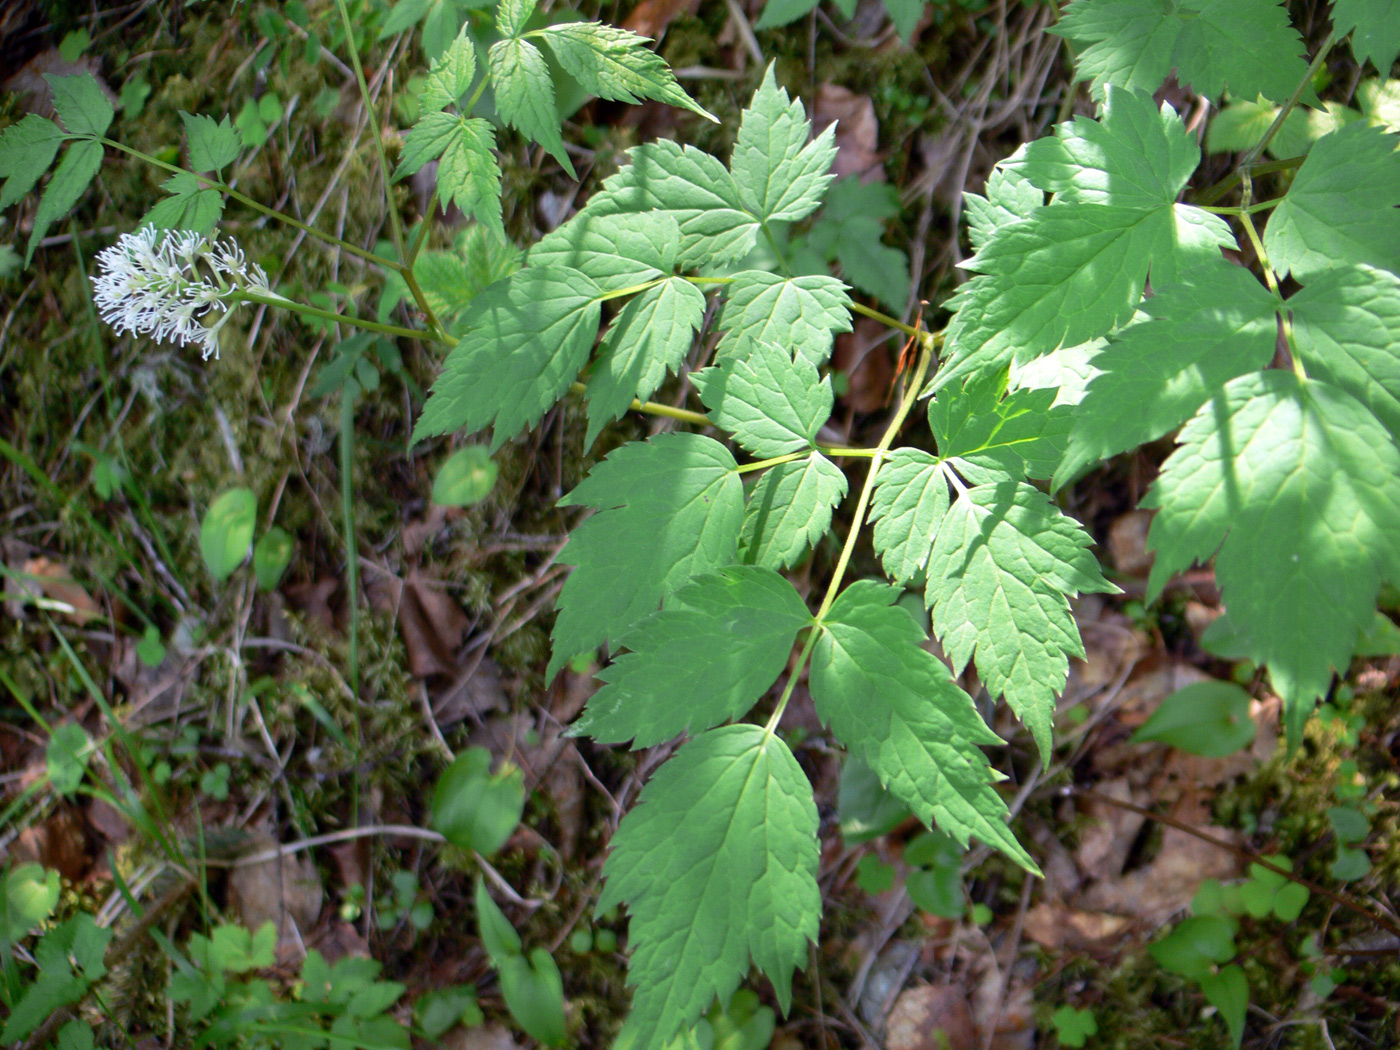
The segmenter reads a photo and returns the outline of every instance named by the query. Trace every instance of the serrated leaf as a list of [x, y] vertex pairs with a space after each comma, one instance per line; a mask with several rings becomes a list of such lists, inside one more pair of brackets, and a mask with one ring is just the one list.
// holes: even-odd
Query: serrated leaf
[[1277, 337], [1277, 302], [1246, 268], [1218, 262], [1180, 283], [1161, 288], [1141, 306], [1147, 320], [1125, 327], [1093, 361], [1100, 373], [1090, 382], [1070, 433], [1065, 457], [1055, 475], [1059, 485], [1104, 458], [1161, 437], [1182, 424], [1226, 381], [1266, 365], [1275, 353]]
[[786, 25], [811, 12], [817, 5], [820, 0], [768, 0], [759, 19], [753, 26], [757, 29], [768, 29]]
[[1156, 557], [1149, 581], [1149, 596], [1155, 596], [1173, 573], [1216, 553], [1216, 575], [1235, 630], [1250, 659], [1268, 665], [1276, 689], [1284, 699], [1289, 740], [1296, 743], [1313, 700], [1329, 688], [1332, 668], [1346, 669], [1361, 631], [1370, 626], [1381, 581], [1400, 579], [1400, 497], [1391, 481], [1400, 470], [1400, 451], [1379, 421], [1357, 399], [1329, 384], [1275, 370], [1243, 376], [1226, 385], [1182, 430], [1177, 447], [1142, 506], [1158, 509], [1147, 540]]
[[464, 27], [427, 75], [420, 98], [420, 105], [425, 112], [442, 109], [450, 105], [455, 105], [470, 90], [476, 74], [476, 54], [474, 41]]
[[535, 10], [537, 0], [502, 0], [497, 11], [497, 28], [505, 37], [518, 37], [522, 32], [526, 23]]
[[92, 74], [86, 72], [76, 75], [65, 76], [42, 74], [52, 90], [53, 107], [63, 127], [73, 135], [97, 138], [105, 134], [115, 116], [114, 108]]
[[1321, 274], [1287, 301], [1293, 317], [1296, 348], [1309, 376], [1342, 389], [1364, 404], [1394, 436], [1400, 441], [1400, 278], [1388, 271], [1365, 267], [1338, 266]]
[[497, 110], [502, 119], [545, 148], [573, 178], [577, 177], [562, 140], [553, 84], [543, 55], [532, 43], [519, 39], [506, 39], [494, 43], [489, 50], [488, 57]]
[[771, 569], [752, 566], [734, 566], [692, 580], [667, 597], [663, 609], [645, 618], [621, 639], [629, 650], [596, 676], [607, 684], [591, 697], [584, 714], [570, 730], [608, 744], [631, 740], [634, 749], [660, 744], [684, 733], [695, 734], [744, 715], [776, 680], [785, 667], [798, 631], [811, 622], [811, 615], [792, 585]]
[[576, 271], [547, 267], [529, 267], [488, 288], [470, 303], [459, 324], [465, 333], [450, 353], [414, 430], [412, 441], [465, 428], [471, 432], [493, 424], [492, 451], [539, 418], [571, 384], [591, 352], [600, 319], [599, 289], [591, 279]]
[[[964, 195], [964, 204], [968, 225], [969, 239], [975, 252], [980, 251], [998, 228], [1028, 218], [1045, 203], [1045, 193], [1017, 171], [1009, 169], [1004, 163], [997, 166], [987, 180], [984, 196], [969, 193]], [[1024, 147], [1007, 160], [1013, 160], [1023, 152]]]
[[743, 555], [745, 562], [778, 569], [796, 564], [829, 531], [833, 509], [846, 495], [848, 484], [844, 473], [821, 454], [814, 452], [805, 459], [774, 465], [758, 479], [748, 499], [742, 534]]
[[674, 270], [683, 240], [675, 217], [667, 214], [640, 214], [599, 212], [590, 207], [585, 209], [543, 238], [529, 250], [530, 266], [568, 267], [582, 271], [609, 291], [619, 291], [662, 277]]
[[1020, 174], [1042, 191], [1053, 193], [1057, 201], [1121, 206], [1148, 209], [1172, 204], [1201, 160], [1197, 141], [1170, 106], [1156, 107], [1150, 95], [1109, 87], [1098, 119], [1081, 116], [1056, 126], [1053, 135], [1029, 143], [1001, 165], [1006, 171]]
[[857, 177], [846, 177], [834, 182], [826, 194], [819, 220], [807, 237], [808, 246], [829, 260], [834, 256], [841, 265], [843, 277], [857, 288], [880, 299], [896, 311], [903, 311], [910, 289], [909, 261], [906, 253], [881, 242], [885, 235], [885, 220], [899, 213], [898, 195], [890, 185], [878, 183], [862, 183]]
[[1064, 9], [1059, 24], [1050, 31], [1071, 40], [1079, 50], [1075, 64], [1077, 79], [1090, 81], [1092, 95], [1101, 99], [1107, 84], [1155, 92], [1174, 68], [1180, 84], [1217, 100], [1227, 86], [1236, 96], [1286, 99], [1306, 73], [1302, 41], [1278, 0], [1077, 0]]
[[715, 157], [689, 146], [683, 147], [667, 139], [629, 149], [630, 163], [604, 182], [603, 191], [590, 200], [588, 209], [597, 215], [630, 214], [654, 216], [662, 213], [674, 219], [681, 232], [681, 245], [676, 264], [685, 269], [733, 260], [751, 252], [759, 226], [757, 219], [745, 209], [731, 174]]
[[716, 998], [726, 1004], [753, 962], [769, 977], [784, 1011], [790, 1006], [792, 970], [804, 966], [819, 929], [820, 895], [816, 880], [818, 815], [808, 780], [783, 741], [756, 726], [736, 725], [707, 731], [685, 745], [651, 777], [633, 811], [622, 820], [604, 868], [606, 884], [597, 908], [601, 912], [626, 901], [633, 948], [628, 980], [635, 988], [632, 1013], [624, 1030], [638, 1047], [660, 1046], [700, 1017]]
[[191, 114], [181, 111], [180, 115], [185, 129], [191, 169], [196, 172], [217, 172], [235, 160], [242, 148], [242, 137], [226, 115], [221, 123], [208, 116]]
[[717, 122], [716, 118], [693, 101], [679, 85], [665, 60], [647, 47], [645, 38], [624, 29], [594, 22], [565, 22], [546, 27], [534, 34], [547, 42], [562, 67], [587, 91], [602, 98], [636, 104], [643, 99], [652, 99], [685, 109]]
[[829, 172], [836, 155], [833, 124], [811, 143], [811, 125], [800, 101], [791, 99], [777, 83], [771, 62], [749, 107], [743, 112], [740, 130], [729, 166], [745, 207], [763, 222], [800, 220], [815, 211], [834, 176]]
[[1332, 7], [1333, 32], [1338, 39], [1350, 33], [1350, 45], [1358, 66], [1369, 58], [1381, 75], [1388, 75], [1400, 51], [1400, 3], [1395, 0], [1334, 0]]
[[691, 378], [716, 425], [731, 433], [739, 444], [758, 458], [774, 457], [813, 447], [817, 432], [830, 415], [834, 401], [829, 377], [821, 378], [813, 362], [773, 342], [761, 341], [752, 344], [748, 355], [693, 374]]
[[860, 755], [892, 793], [906, 803], [925, 824], [933, 821], [965, 848], [973, 835], [1034, 873], [1039, 871], [1005, 823], [1006, 806], [991, 784], [1001, 776], [991, 769], [977, 745], [1001, 742], [977, 713], [970, 698], [953, 681], [945, 665], [922, 647], [924, 633], [907, 613], [894, 605], [900, 590], [871, 581], [858, 581], [841, 592], [825, 617], [811, 658], [810, 687], [819, 715], [847, 748]]
[[172, 196], [157, 202], [145, 215], [139, 225], [152, 225], [158, 230], [186, 230], [208, 235], [214, 230], [223, 211], [224, 201], [220, 192], [210, 188], [203, 188], [199, 179], [191, 172], [178, 172], [167, 179], [162, 188]]
[[600, 464], [559, 504], [591, 506], [599, 511], [574, 529], [558, 561], [576, 566], [560, 593], [548, 679], [552, 679], [571, 657], [624, 634], [686, 580], [734, 564], [743, 513], [743, 490], [732, 455], [718, 442], [699, 435], [675, 433], [621, 447]]
[[4, 210], [17, 202], [31, 190], [53, 162], [64, 136], [58, 126], [51, 121], [32, 113], [0, 133], [0, 173], [6, 180], [0, 191], [0, 210]]
[[851, 330], [850, 301], [843, 284], [830, 276], [820, 275], [785, 277], [765, 271], [745, 270], [733, 275], [718, 327], [726, 330], [719, 352], [743, 355], [747, 350], [747, 344], [768, 341], [787, 349], [795, 349], [815, 365], [823, 363], [830, 354], [835, 334]]
[[415, 275], [429, 305], [440, 320], [448, 321], [467, 306], [470, 301], [492, 284], [507, 277], [520, 268], [520, 251], [512, 244], [489, 231], [482, 225], [471, 225], [461, 236], [453, 251], [433, 251], [420, 254], [414, 265]]
[[494, 154], [495, 145], [494, 130], [488, 121], [480, 118], [457, 118], [450, 138], [440, 157], [437, 178], [439, 195], [442, 200], [456, 205], [461, 211], [475, 218], [499, 237], [504, 238], [501, 204], [500, 170]]
[[82, 140], [71, 143], [45, 189], [44, 194], [36, 210], [25, 256], [25, 266], [29, 264], [35, 250], [53, 223], [66, 215], [76, 204], [100, 169], [103, 156], [103, 145], [95, 140]]
[[1397, 136], [1359, 120], [1316, 142], [1269, 219], [1263, 240], [1271, 264], [1280, 275], [1291, 273], [1302, 283], [1341, 263], [1367, 264], [1400, 271], [1400, 159], [1396, 152]]
[[890, 577], [898, 583], [908, 583], [925, 568], [936, 531], [950, 504], [948, 482], [938, 459], [919, 449], [906, 447], [893, 450], [879, 470], [869, 515], [874, 524], [872, 543]]
[[1009, 479], [1048, 478], [1058, 465], [1074, 415], [1068, 406], [1053, 407], [1058, 391], [1051, 389], [1026, 389], [1004, 395], [1002, 377], [994, 376], [967, 384], [963, 390], [944, 390], [929, 402], [928, 418], [941, 458], [949, 462], [968, 482], [979, 484]]
[[706, 304], [704, 294], [683, 278], [670, 278], [628, 301], [607, 331], [587, 382], [589, 420], [584, 446], [590, 446], [603, 427], [623, 414], [634, 398], [645, 401], [656, 389], [669, 371], [677, 371], [703, 322]]
[[1066, 680], [1069, 656], [1083, 657], [1084, 648], [1068, 602], [1077, 593], [1118, 591], [1105, 580], [1089, 547], [1091, 540], [1079, 524], [1060, 512], [1042, 492], [1024, 483], [1004, 482], [972, 488], [953, 504], [938, 529], [928, 563], [925, 595], [938, 636], [958, 673], [975, 657], [979, 675], [992, 696], [1002, 695], [1035, 738], [1045, 761], [1049, 762], [1055, 698]]

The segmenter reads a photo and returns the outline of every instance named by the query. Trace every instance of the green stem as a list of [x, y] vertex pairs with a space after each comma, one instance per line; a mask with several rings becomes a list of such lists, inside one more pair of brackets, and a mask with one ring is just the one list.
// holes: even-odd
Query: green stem
[[349, 623], [348, 642], [348, 675], [352, 696], [351, 700], [355, 734], [355, 756], [352, 787], [352, 826], [358, 825], [358, 811], [360, 791], [359, 759], [362, 748], [361, 724], [359, 711], [358, 592], [358, 553], [354, 518], [353, 481], [354, 401], [342, 387], [340, 402], [340, 430], [339, 441], [341, 510], [347, 561], [346, 581]]
[[215, 190], [264, 215], [277, 220], [331, 245], [381, 267], [402, 271], [402, 265], [314, 227], [245, 195], [217, 179], [165, 162], [142, 151], [107, 138], [100, 138], [100, 142], [105, 146], [144, 161], [157, 168], [177, 174], [190, 174], [207, 188]]
[[668, 276], [620, 289], [607, 291], [598, 297], [597, 301], [605, 301], [636, 294], [646, 291], [661, 284], [670, 279]]
[[1298, 83], [1290, 97], [1283, 105], [1270, 126], [1262, 137], [1245, 156], [1239, 165], [1241, 169], [1248, 170], [1259, 158], [1280, 129], [1317, 72], [1325, 61], [1336, 38], [1335, 27], [1319, 47], [1305, 74]]
[[[650, 401], [644, 402], [634, 398], [629, 407], [633, 411], [639, 411], [647, 414], [669, 418], [699, 426], [709, 426], [713, 424], [705, 414]], [[587, 389], [584, 383], [576, 382], [571, 385], [571, 393], [584, 394]]]
[[1264, 246], [1256, 230], [1247, 206], [1252, 184], [1247, 173], [1244, 180], [1245, 192], [1245, 207], [1240, 217], [1241, 223], [1261, 265], [1268, 286], [1277, 303], [1278, 312], [1293, 371], [1299, 380], [1305, 381], [1307, 376], [1298, 351], [1291, 317], [1277, 280], [1271, 266]]
[[886, 326], [897, 330], [908, 336], [927, 335], [922, 330], [907, 324], [889, 315], [853, 300], [850, 304], [850, 309], [856, 313], [879, 322]]
[[[401, 225], [397, 210], [393, 205], [390, 192], [391, 178], [375, 108], [365, 79], [352, 24], [345, 0], [335, 0], [346, 36], [346, 42], [364, 105], [381, 172], [394, 245], [400, 260], [407, 260]], [[412, 266], [406, 261], [404, 266]]]
[[396, 326], [342, 314], [279, 297], [260, 295], [256, 293], [240, 290], [232, 300], [251, 302], [267, 306], [284, 308], [297, 313], [386, 335], [417, 340], [447, 341], [445, 337], [440, 336], [433, 332]]
[[[1208, 206], [1221, 198], [1242, 181], [1243, 171], [1237, 170], [1224, 179], [1194, 195], [1188, 203], [1208, 211]], [[1295, 169], [1303, 163], [1304, 157], [1295, 157], [1282, 160], [1272, 161], [1254, 165], [1249, 169], [1252, 174], [1259, 175]], [[1258, 209], [1264, 207], [1264, 202], [1253, 206]], [[1271, 201], [1268, 206], [1274, 206]]]

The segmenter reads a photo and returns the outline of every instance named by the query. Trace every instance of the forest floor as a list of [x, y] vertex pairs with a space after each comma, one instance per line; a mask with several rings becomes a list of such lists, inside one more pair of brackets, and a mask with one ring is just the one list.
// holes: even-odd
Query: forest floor
[[[69, 723], [123, 747], [104, 776], [135, 781], [170, 837], [217, 862], [322, 840], [257, 864], [209, 868], [200, 893], [161, 918], [176, 945], [219, 922], [277, 929], [273, 988], [289, 989], [309, 948], [329, 959], [369, 956], [406, 989], [395, 1015], [436, 989], [474, 985], [482, 1019], [434, 1040], [457, 1050], [531, 1045], [507, 1013], [472, 915], [473, 859], [397, 829], [429, 826], [432, 785], [452, 755], [475, 745], [524, 772], [526, 814], [488, 871], [492, 891], [529, 946], [549, 949], [561, 970], [573, 1047], [609, 1047], [627, 1010], [625, 919], [593, 914], [610, 834], [668, 748], [629, 753], [564, 734], [597, 684], [585, 664], [545, 681], [553, 603], [568, 570], [555, 561], [577, 512], [554, 504], [610, 448], [668, 424], [631, 415], [586, 449], [578, 404], [565, 404], [495, 456], [500, 472], [488, 499], [465, 509], [430, 502], [434, 469], [466, 436], [409, 446], [409, 430], [441, 362], [416, 346], [362, 374], [349, 444], [360, 597], [351, 605], [342, 515], [341, 397], [320, 381], [342, 335], [264, 311], [238, 320], [219, 360], [113, 333], [98, 321], [90, 295], [91, 260], [158, 200], [165, 175], [109, 152], [94, 191], [45, 240], [28, 270], [0, 246], [0, 743], [1, 863], [38, 862], [62, 874], [61, 913], [115, 914], [160, 873], [160, 853], [116, 797], [35, 790], [47, 767], [51, 730]], [[1277, 857], [1341, 897], [1387, 910], [1400, 865], [1394, 790], [1400, 782], [1400, 658], [1359, 660], [1291, 756], [1279, 743], [1278, 704], [1257, 668], [1208, 654], [1199, 641], [1221, 605], [1208, 566], [1174, 581], [1160, 600], [1146, 605], [1146, 512], [1134, 508], [1171, 447], [1167, 441], [1109, 463], [1062, 490], [1061, 505], [1085, 524], [1119, 593], [1075, 605], [1087, 657], [1075, 663], [1057, 715], [1054, 759], [1043, 769], [1028, 733], [1003, 709], [986, 709], [1005, 746], [991, 749], [1017, 830], [1046, 875], [1033, 880], [980, 847], [948, 859], [878, 797], [863, 795], [800, 687], [788, 739], [814, 786], [822, 818], [822, 936], [771, 1039], [774, 1047], [1007, 1050], [1062, 1046], [1226, 1048], [1230, 1034], [1196, 984], [1159, 966], [1146, 947], [1184, 916], [1203, 879], [1258, 883], [1247, 856]], [[669, 136], [726, 157], [743, 107], [769, 61], [821, 125], [838, 120], [838, 174], [890, 187], [886, 245], [907, 258], [912, 285], [882, 270], [878, 296], [903, 317], [948, 298], [969, 250], [959, 224], [962, 191], [978, 191], [995, 162], [1091, 104], [1073, 83], [1052, 4], [947, 0], [928, 5], [905, 43], [878, 0], [861, 0], [848, 20], [826, 5], [782, 28], [755, 31], [761, 5], [750, 0], [631, 0], [582, 13], [649, 35], [717, 126], [663, 106], [586, 102], [566, 125], [580, 183], [539, 150], [502, 136], [506, 230], [524, 248], [576, 210], [632, 144]], [[15, 3], [0, 15], [0, 126], [45, 105], [43, 74], [90, 70], [121, 104], [112, 136], [174, 161], [182, 148], [178, 110], [236, 118], [251, 146], [232, 168], [239, 190], [366, 248], [389, 236], [370, 134], [343, 46], [314, 55], [280, 3]], [[1243, 916], [1235, 955], [1249, 981], [1246, 1047], [1363, 1048], [1400, 1046], [1400, 946], [1338, 900], [1314, 892], [1297, 919]], [[234, 205], [221, 223], [290, 293], [374, 313], [383, 275]], [[1129, 739], [1167, 695], [1213, 679], [1248, 691], [1254, 742], [1219, 759]], [[132, 949], [83, 1009], [111, 1046], [179, 1046], [163, 994], [171, 962], [154, 940]], [[216, 583], [200, 553], [201, 520], [217, 495], [238, 486], [257, 494], [259, 535], [275, 524], [292, 538], [290, 565], [274, 588], [262, 589], [248, 565]], [[832, 359], [843, 380], [832, 423], [840, 444], [871, 444], [884, 425], [900, 347], [858, 320]], [[372, 45], [366, 59], [372, 90], [388, 93], [389, 138], [411, 124], [422, 57], [405, 35]], [[431, 187], [412, 180], [393, 186], [395, 206], [415, 222]], [[1365, 834], [1341, 843], [1328, 811], [1352, 806], [1367, 814]], [[0, 241], [21, 252], [33, 201], [0, 219]], [[1161, 94], [1198, 129], [1209, 107], [1180, 89]], [[447, 248], [463, 230], [459, 215], [435, 218], [428, 245]], [[307, 0], [311, 28], [330, 40], [334, 4]], [[1328, 73], [1339, 98], [1357, 78], [1340, 51]], [[825, 543], [798, 573], [820, 579], [836, 550]], [[777, 1008], [770, 986], [756, 977], [748, 1011]], [[1326, 32], [1320, 16], [1293, 5], [1309, 42]], [[1366, 871], [1338, 869], [1339, 847], [1366, 854]], [[672, 379], [657, 400], [685, 402], [685, 380]]]

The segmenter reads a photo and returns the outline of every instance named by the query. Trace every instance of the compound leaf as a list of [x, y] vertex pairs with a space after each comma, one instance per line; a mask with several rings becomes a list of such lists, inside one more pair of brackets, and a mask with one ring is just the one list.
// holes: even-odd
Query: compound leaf
[[888, 790], [905, 802], [924, 823], [933, 820], [965, 848], [971, 835], [1000, 850], [1029, 871], [1039, 871], [1005, 823], [1006, 805], [991, 785], [998, 778], [977, 745], [1001, 742], [977, 713], [970, 698], [953, 681], [945, 665], [922, 647], [925, 635], [909, 614], [894, 605], [901, 590], [871, 581], [857, 581], [840, 593], [823, 621], [811, 658], [810, 687], [819, 715], [848, 749], [860, 755]]
[[1280, 275], [1291, 272], [1301, 283], [1342, 263], [1368, 264], [1400, 271], [1400, 157], [1396, 152], [1397, 136], [1359, 120], [1318, 140], [1297, 172], [1287, 193], [1271, 214], [1263, 239], [1271, 264]]
[[462, 30], [428, 73], [420, 98], [420, 105], [425, 113], [454, 105], [470, 90], [476, 74], [476, 55], [475, 46], [464, 25]]
[[1066, 679], [1069, 656], [1085, 655], [1068, 600], [1074, 593], [1113, 592], [1118, 589], [1105, 581], [1089, 546], [1092, 541], [1077, 522], [1061, 513], [1042, 492], [1025, 483], [1009, 481], [972, 488], [953, 504], [938, 529], [928, 561], [925, 599], [932, 612], [936, 631], [958, 673], [975, 656], [980, 677], [992, 696], [1002, 695], [1034, 736], [1045, 761], [1049, 761], [1055, 697]]
[[834, 398], [829, 377], [819, 378], [816, 366], [810, 360], [770, 341], [754, 342], [747, 357], [725, 360], [721, 365], [700, 371], [691, 377], [715, 424], [733, 434], [736, 442], [757, 457], [774, 457], [813, 447], [817, 431], [831, 414]]
[[54, 222], [66, 215], [76, 204], [100, 168], [103, 156], [103, 147], [99, 141], [89, 139], [73, 142], [68, 148], [45, 189], [44, 194], [36, 210], [24, 264], [28, 265], [36, 248]]
[[1287, 98], [1306, 73], [1302, 42], [1279, 0], [1077, 0], [1064, 11], [1058, 26], [1050, 30], [1072, 41], [1080, 50], [1075, 65], [1077, 79], [1089, 80], [1094, 97], [1102, 97], [1108, 84], [1155, 92], [1174, 68], [1181, 84], [1217, 100], [1227, 86], [1234, 95], [1250, 98], [1260, 94], [1277, 99]]
[[586, 208], [544, 237], [530, 250], [529, 262], [531, 266], [551, 265], [581, 270], [607, 291], [620, 291], [662, 277], [674, 268], [681, 245], [681, 232], [674, 217], [663, 213], [654, 215], [603, 213], [591, 208]]
[[464, 333], [449, 355], [414, 430], [413, 440], [466, 428], [472, 432], [494, 423], [492, 452], [525, 427], [533, 424], [566, 390], [588, 358], [600, 323], [599, 289], [591, 279], [577, 271], [551, 267], [528, 267], [491, 286], [470, 302], [459, 323]]
[[835, 125], [829, 126], [815, 141], [808, 143], [812, 128], [800, 101], [790, 99], [786, 91], [777, 85], [772, 63], [744, 115], [730, 165], [736, 185], [747, 208], [762, 221], [798, 221], [815, 211], [833, 177], [829, 171], [837, 153], [834, 141]]
[[693, 434], [675, 433], [621, 447], [592, 469], [588, 477], [559, 502], [563, 505], [587, 505], [600, 511], [574, 528], [558, 559], [576, 567], [561, 591], [547, 678], [551, 679], [569, 659], [610, 639], [616, 640], [688, 579], [734, 563], [743, 515], [743, 490], [732, 455], [717, 440]]
[[1361, 633], [1371, 625], [1380, 582], [1400, 580], [1400, 495], [1391, 481], [1400, 470], [1400, 451], [1379, 421], [1355, 397], [1325, 382], [1301, 379], [1290, 371], [1271, 370], [1231, 380], [1180, 432], [1178, 446], [1142, 505], [1158, 508], [1147, 542], [1157, 555], [1149, 581], [1149, 596], [1155, 596], [1173, 573], [1216, 553], [1216, 575], [1239, 643], [1252, 661], [1268, 665], [1275, 687], [1285, 701], [1289, 742], [1296, 743], [1313, 700], [1328, 689], [1333, 668], [1346, 669]]
[[570, 731], [612, 744], [631, 739], [633, 749], [662, 743], [685, 733], [694, 734], [745, 714], [773, 683], [785, 667], [798, 631], [812, 621], [808, 610], [792, 585], [771, 568], [735, 566], [693, 579], [666, 598], [663, 609], [645, 618], [621, 639], [629, 650], [596, 676], [607, 684], [589, 699], [587, 709]]
[[53, 106], [64, 128], [73, 135], [95, 138], [104, 135], [114, 118], [114, 108], [92, 74], [84, 73], [66, 76], [43, 74], [51, 89]]
[[587, 91], [602, 98], [636, 104], [642, 99], [652, 99], [688, 110], [715, 122], [716, 118], [701, 107], [681, 89], [665, 60], [647, 47], [645, 38], [624, 29], [594, 22], [566, 22], [549, 26], [534, 34], [547, 42], [561, 65]]
[[51, 165], [65, 136], [58, 126], [51, 121], [30, 113], [0, 134], [0, 173], [6, 180], [0, 191], [0, 210], [10, 207], [29, 192]]
[[504, 0], [499, 5], [497, 13], [497, 28], [505, 37], [519, 37], [536, 6], [536, 0]]
[[726, 331], [720, 345], [720, 351], [743, 354], [743, 345], [750, 341], [772, 341], [785, 348], [794, 348], [815, 365], [823, 363], [830, 354], [835, 334], [851, 330], [850, 300], [842, 283], [827, 275], [784, 277], [764, 271], [744, 270], [733, 275], [719, 324]]
[[675, 220], [681, 232], [681, 247], [676, 264], [687, 268], [732, 260], [747, 255], [754, 245], [759, 223], [745, 208], [731, 174], [718, 159], [691, 146], [683, 147], [670, 140], [661, 140], [628, 150], [630, 163], [604, 182], [603, 191], [590, 200], [588, 210], [598, 214], [667, 215]]
[[792, 971], [806, 964], [809, 942], [816, 942], [821, 904], [817, 882], [818, 816], [809, 783], [784, 741], [753, 725], [735, 725], [707, 731], [682, 747], [643, 788], [638, 806], [623, 819], [604, 869], [607, 881], [597, 908], [601, 912], [626, 901], [633, 947], [628, 980], [635, 988], [632, 1013], [623, 1032], [639, 1047], [664, 1046], [678, 1031], [695, 1022], [716, 998], [727, 1003], [753, 962], [769, 977], [783, 1009], [790, 1005]]
[[208, 116], [191, 114], [181, 111], [180, 115], [185, 129], [191, 170], [198, 172], [216, 172], [235, 161], [242, 148], [242, 136], [227, 115], [221, 123]]
[[523, 39], [514, 38], [497, 41], [490, 47], [488, 58], [497, 109], [502, 119], [544, 147], [574, 179], [576, 174], [565, 149], [561, 134], [553, 84], [543, 55], [535, 45]]
[[758, 479], [748, 499], [742, 534], [744, 561], [772, 568], [785, 568], [798, 562], [829, 529], [834, 506], [846, 495], [848, 484], [844, 473], [821, 454], [813, 452], [808, 458], [775, 465]]
[[628, 301], [607, 331], [587, 382], [589, 420], [584, 446], [590, 445], [604, 426], [625, 412], [634, 397], [644, 401], [660, 385], [668, 370], [677, 371], [702, 323], [706, 305], [704, 295], [691, 283], [673, 276]]
[[1276, 301], [1248, 269], [1221, 261], [1190, 276], [1185, 282], [1157, 289], [1154, 297], [1141, 304], [1144, 321], [1125, 327], [1093, 361], [1099, 372], [1090, 382], [1071, 430], [1064, 460], [1055, 474], [1059, 484], [1104, 458], [1159, 438], [1182, 424], [1226, 381], [1266, 365], [1275, 353], [1277, 336]]
[[211, 188], [204, 188], [198, 177], [188, 172], [178, 172], [165, 181], [162, 187], [171, 196], [156, 203], [141, 220], [140, 226], [152, 225], [161, 230], [185, 230], [210, 235], [216, 226], [224, 208], [222, 193]]
[[493, 152], [495, 145], [494, 130], [488, 121], [439, 111], [425, 114], [408, 133], [394, 178], [399, 178], [418, 171], [430, 160], [440, 157], [437, 178], [440, 196], [445, 203], [454, 203], [465, 213], [473, 216], [500, 236], [504, 237], [500, 198], [500, 171]]
[[950, 504], [948, 482], [939, 460], [920, 449], [905, 447], [894, 450], [880, 468], [871, 504], [870, 518], [874, 523], [872, 543], [888, 574], [898, 583], [908, 583], [925, 568], [936, 531]]
[[1384, 77], [1388, 74], [1400, 51], [1400, 3], [1395, 0], [1334, 0], [1332, 8], [1333, 31], [1338, 39], [1350, 32], [1351, 36], [1350, 44], [1358, 65], [1369, 58]]
[[1068, 405], [1053, 406], [1058, 392], [1053, 389], [1025, 389], [1004, 395], [1004, 377], [996, 375], [972, 382], [959, 392], [946, 389], [928, 403], [928, 418], [941, 457], [974, 485], [1007, 479], [1048, 478], [1059, 463], [1073, 416]]

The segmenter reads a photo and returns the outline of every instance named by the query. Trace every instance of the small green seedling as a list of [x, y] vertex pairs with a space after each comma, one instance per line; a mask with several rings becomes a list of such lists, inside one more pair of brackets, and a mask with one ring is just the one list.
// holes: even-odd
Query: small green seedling
[[535, 948], [526, 956], [518, 934], [478, 880], [475, 893], [475, 899], [482, 940], [493, 965], [497, 970], [507, 1008], [515, 1020], [531, 1037], [548, 1046], [564, 1046], [568, 1035], [564, 1011], [562, 977], [551, 955], [543, 948]]
[[1077, 1048], [1084, 1047], [1088, 1038], [1099, 1031], [1094, 1013], [1087, 1009], [1078, 1009], [1067, 1004], [1057, 1009], [1051, 1018], [1061, 1046]]
[[470, 985], [460, 985], [431, 992], [416, 999], [413, 1009], [415, 1021], [423, 1038], [435, 1042], [448, 1031], [458, 1025], [470, 1028], [483, 1024], [485, 1019], [478, 1003], [476, 988]]
[[457, 756], [439, 780], [432, 803], [432, 825], [453, 845], [465, 851], [474, 851], [490, 856], [502, 847], [521, 819], [525, 797], [522, 771], [508, 764], [504, 765], [493, 775], [490, 771], [492, 760], [490, 753], [483, 748], [470, 748]]
[[458, 450], [444, 462], [435, 479], [432, 490], [432, 503], [443, 506], [469, 506], [484, 500], [493, 489], [499, 468], [484, 445], [470, 445]]
[[914, 869], [906, 879], [906, 888], [913, 903], [925, 912], [947, 918], [956, 919], [964, 914], [965, 904], [961, 873], [961, 861], [964, 852], [950, 836], [938, 831], [919, 834], [905, 847], [904, 858]]
[[201, 525], [200, 543], [201, 553], [206, 566], [215, 580], [222, 583], [242, 564], [252, 543], [257, 513], [257, 501], [253, 492], [246, 488], [235, 488], [222, 493], [211, 505]]

